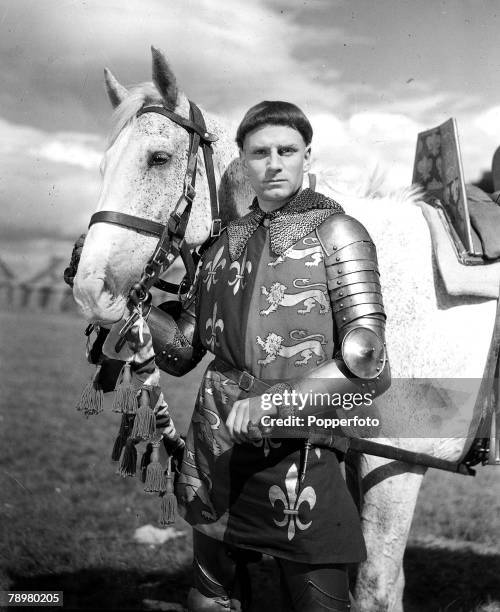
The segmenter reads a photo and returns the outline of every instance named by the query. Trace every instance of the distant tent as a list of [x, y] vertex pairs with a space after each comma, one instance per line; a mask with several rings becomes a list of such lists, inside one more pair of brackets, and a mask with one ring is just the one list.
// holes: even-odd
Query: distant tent
[[53, 286], [64, 285], [63, 276], [63, 272], [66, 265], [66, 259], [58, 256], [52, 256], [46, 267], [36, 273], [30, 278], [24, 280], [24, 284], [35, 285], [49, 285]]
[[64, 283], [63, 274], [66, 264], [66, 259], [58, 256], [52, 256], [47, 265], [26, 279], [21, 282], [16, 282], [16, 292], [13, 305], [21, 309], [34, 310], [43, 310], [59, 312], [73, 312], [77, 309], [73, 299], [71, 288]]
[[11, 283], [14, 282], [15, 276], [14, 274], [7, 265], [7, 264], [0, 259], [0, 283], [9, 282]]
[[0, 259], [0, 307], [8, 307], [12, 306], [14, 295], [14, 287], [16, 283], [15, 274], [10, 269], [5, 262]]

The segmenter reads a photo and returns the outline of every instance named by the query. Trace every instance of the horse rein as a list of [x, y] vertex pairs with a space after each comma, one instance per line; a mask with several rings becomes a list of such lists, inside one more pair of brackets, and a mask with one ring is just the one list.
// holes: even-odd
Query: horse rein
[[195, 187], [198, 150], [202, 148], [209, 191], [212, 219], [210, 236], [199, 248], [202, 253], [222, 231], [214, 169], [212, 145], [219, 137], [207, 131], [204, 118], [200, 110], [193, 102], [189, 101], [190, 107], [190, 119], [185, 118], [163, 106], [152, 105], [141, 108], [136, 114], [137, 118], [147, 113], [155, 113], [163, 115], [189, 132], [188, 161], [181, 194], [165, 225], [148, 219], [115, 211], [99, 211], [93, 214], [90, 220], [89, 229], [93, 224], [102, 222], [113, 224], [140, 232], [158, 236], [159, 240], [153, 254], [145, 265], [141, 279], [131, 287], [127, 300], [130, 313], [119, 333], [120, 337], [115, 348], [117, 353], [124, 346], [126, 334], [142, 315], [142, 306], [149, 301], [149, 291], [153, 285], [165, 291], [178, 287], [159, 278], [160, 274], [169, 268], [176, 258], [180, 254], [186, 268], [187, 280], [190, 288], [194, 280], [197, 262], [186, 245], [184, 238], [196, 192]]

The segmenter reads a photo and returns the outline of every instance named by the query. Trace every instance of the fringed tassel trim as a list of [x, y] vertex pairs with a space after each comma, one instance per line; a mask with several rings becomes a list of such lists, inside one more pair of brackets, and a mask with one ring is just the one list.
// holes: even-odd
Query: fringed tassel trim
[[172, 466], [172, 459], [170, 456], [169, 458], [167, 469], [165, 476], [166, 480], [166, 488], [165, 492], [161, 497], [161, 510], [159, 522], [161, 526], [165, 526], [175, 523], [177, 512], [177, 500], [174, 493]]
[[132, 384], [130, 368], [130, 363], [126, 362], [123, 367], [119, 380], [120, 380], [115, 389], [112, 407], [113, 411], [125, 414], [135, 414], [137, 410], [137, 393]]
[[104, 394], [98, 383], [98, 378], [101, 366], [100, 365], [96, 367], [96, 371], [91, 381], [86, 385], [76, 406], [76, 410], [83, 412], [86, 417], [98, 414], [103, 411], [103, 404]]
[[131, 420], [131, 416], [123, 414], [122, 417], [119, 431], [114, 444], [111, 456], [111, 460], [116, 462], [120, 460], [121, 453], [126, 443], [128, 436], [130, 432], [131, 425], [130, 424]]
[[156, 441], [152, 446], [151, 462], [147, 465], [144, 492], [150, 492], [161, 493], [166, 491], [167, 485], [164, 468], [161, 464], [159, 458], [159, 451], [160, 441]]
[[122, 476], [135, 476], [136, 472], [137, 460], [137, 451], [133, 441], [130, 437], [126, 442], [125, 447], [120, 464], [118, 470], [118, 474]]
[[156, 419], [155, 414], [150, 404], [149, 390], [147, 388], [143, 388], [141, 392], [139, 408], [137, 410], [136, 417], [134, 421], [134, 426], [131, 434], [134, 439], [145, 440], [150, 440], [154, 437], [156, 430]]
[[151, 462], [151, 457], [153, 450], [153, 443], [148, 443], [144, 452], [141, 458], [140, 469], [140, 477], [142, 482], [145, 483], [146, 481], [147, 468]]

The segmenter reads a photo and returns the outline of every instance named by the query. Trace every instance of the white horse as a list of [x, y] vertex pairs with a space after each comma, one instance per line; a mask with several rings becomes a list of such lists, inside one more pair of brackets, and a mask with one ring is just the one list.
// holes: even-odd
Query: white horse
[[[365, 225], [377, 246], [385, 304], [388, 318], [387, 341], [394, 379], [430, 378], [469, 378], [477, 383], [464, 409], [469, 415], [484, 368], [494, 322], [496, 288], [486, 287], [483, 293], [487, 298], [452, 297], [446, 292], [435, 265], [428, 226], [412, 193], [385, 197], [357, 197], [338, 194], [322, 181], [320, 175], [317, 190], [336, 198], [347, 211]], [[137, 112], [144, 104], [164, 104], [186, 118], [189, 106], [186, 96], [177, 88], [175, 78], [161, 53], [153, 49], [153, 82], [127, 91], [106, 69], [105, 76], [108, 93], [115, 110], [114, 127], [102, 165], [103, 183], [97, 210], [119, 211], [165, 223], [181, 192], [187, 158], [188, 136], [185, 130], [159, 114], [152, 113], [136, 117]], [[359, 567], [355, 595], [361, 611], [402, 611], [403, 572], [402, 561], [415, 504], [425, 468], [361, 454], [357, 465], [358, 477], [363, 489], [362, 524], [368, 551], [368, 560]], [[144, 265], [154, 250], [157, 239], [119, 226], [97, 222], [88, 232], [74, 285], [74, 296], [84, 316], [90, 321], [111, 324], [121, 319], [125, 312], [126, 297], [132, 284], [140, 278]], [[221, 121], [204, 112], [209, 130], [220, 137], [214, 146], [215, 171], [221, 206], [227, 219], [244, 214], [253, 197], [241, 171], [233, 138]], [[385, 442], [453, 461], [461, 455], [465, 436], [450, 438], [444, 425], [432, 438], [391, 438]], [[202, 157], [198, 165], [197, 195], [186, 235], [189, 245], [201, 244], [208, 236], [210, 225], [210, 205]], [[402, 431], [428, 431], [428, 425], [410, 405], [387, 401], [385, 409], [391, 423], [399, 423]], [[448, 394], [436, 395], [444, 409], [456, 410]], [[433, 213], [420, 203], [431, 221]], [[499, 278], [496, 270], [491, 284]]]

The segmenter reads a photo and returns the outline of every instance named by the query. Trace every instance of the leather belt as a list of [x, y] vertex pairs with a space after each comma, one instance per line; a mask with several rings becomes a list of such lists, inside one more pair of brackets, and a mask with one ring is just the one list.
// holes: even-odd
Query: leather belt
[[213, 364], [216, 370], [234, 382], [241, 389], [246, 392], [252, 392], [258, 395], [264, 392], [272, 386], [268, 385], [245, 370], [240, 370], [216, 355]]

